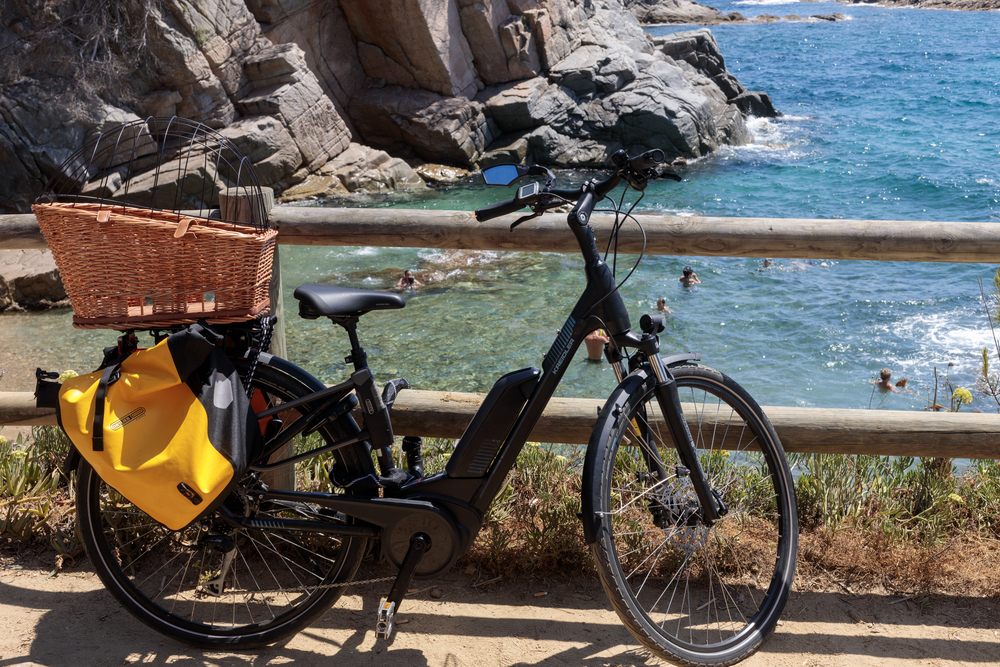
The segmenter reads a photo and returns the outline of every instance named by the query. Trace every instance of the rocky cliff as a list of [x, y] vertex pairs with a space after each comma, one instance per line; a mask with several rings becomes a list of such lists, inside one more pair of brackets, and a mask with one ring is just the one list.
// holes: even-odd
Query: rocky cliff
[[144, 0], [8, 0], [0, 6], [0, 209], [25, 211], [41, 187], [71, 153], [99, 133], [138, 117], [176, 115], [199, 121], [232, 137], [256, 164], [261, 183], [286, 194], [424, 187], [424, 183], [411, 167], [423, 161], [471, 167], [498, 160], [531, 160], [556, 166], [601, 165], [614, 150], [661, 147], [672, 157], [699, 157], [721, 145], [751, 142], [744, 115], [775, 113], [765, 94], [748, 92], [729, 73], [708, 30], [651, 40], [620, 0]]

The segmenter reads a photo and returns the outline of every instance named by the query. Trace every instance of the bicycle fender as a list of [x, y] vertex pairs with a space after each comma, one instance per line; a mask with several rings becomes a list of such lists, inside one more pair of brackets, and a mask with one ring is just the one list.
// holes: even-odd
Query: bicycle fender
[[602, 466], [612, 431], [618, 424], [618, 419], [629, 397], [651, 378], [656, 381], [648, 364], [643, 364], [623, 379], [610, 396], [601, 411], [593, 430], [588, 444], [584, 466], [581, 495], [581, 509], [580, 518], [583, 524], [585, 543], [590, 544], [597, 542], [600, 523], [600, 519], [595, 512], [600, 500], [598, 496], [601, 477], [603, 473]]

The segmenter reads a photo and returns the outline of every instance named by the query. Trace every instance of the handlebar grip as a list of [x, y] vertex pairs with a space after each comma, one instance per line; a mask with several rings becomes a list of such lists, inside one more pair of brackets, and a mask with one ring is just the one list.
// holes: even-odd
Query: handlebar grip
[[635, 171], [640, 171], [651, 168], [665, 161], [665, 153], [660, 149], [653, 149], [633, 158], [629, 162], [630, 168]]
[[475, 210], [475, 216], [478, 221], [482, 222], [511, 213], [515, 212], [524, 207], [525, 203], [520, 203], [512, 199]]

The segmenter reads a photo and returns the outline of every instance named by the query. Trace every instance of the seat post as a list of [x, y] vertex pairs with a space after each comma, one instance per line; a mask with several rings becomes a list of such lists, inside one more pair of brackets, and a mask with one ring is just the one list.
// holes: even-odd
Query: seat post
[[360, 315], [346, 317], [342, 316], [329, 318], [332, 321], [341, 326], [347, 331], [351, 347], [351, 354], [345, 358], [345, 363], [353, 363], [356, 371], [364, 370], [368, 367], [367, 362], [367, 353], [361, 348], [357, 332], [357, 325]]

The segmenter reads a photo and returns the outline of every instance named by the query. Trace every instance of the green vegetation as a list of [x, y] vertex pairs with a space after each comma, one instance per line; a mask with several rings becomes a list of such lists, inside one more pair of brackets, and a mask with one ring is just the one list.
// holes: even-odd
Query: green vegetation
[[[1000, 462], [976, 460], [965, 470], [956, 470], [950, 459], [812, 454], [792, 454], [789, 459], [795, 471], [802, 540], [800, 571], [809, 580], [819, 571], [852, 581], [873, 582], [903, 590], [926, 590], [935, 586], [964, 587], [966, 591], [990, 594], [1000, 593], [993, 574], [1000, 549]], [[579, 519], [583, 449], [531, 443], [525, 447], [500, 494], [491, 507], [475, 546], [462, 560], [496, 576], [530, 573], [537, 575], [592, 571], [593, 566]], [[82, 553], [73, 530], [74, 506], [72, 487], [59, 469], [70, 443], [57, 427], [34, 427], [34, 446], [0, 437], [0, 544], [9, 551], [27, 547], [53, 549], [59, 557]], [[326, 456], [299, 464], [296, 471], [299, 488], [329, 489]], [[448, 439], [425, 439], [424, 463], [427, 474], [443, 470], [454, 443]], [[750, 494], [760, 487], [758, 470], [748, 469], [740, 487]], [[318, 445], [317, 435], [296, 444], [299, 452]], [[966, 573], [956, 582], [955, 568]], [[939, 556], [947, 550], [950, 561]]]
[[60, 555], [72, 554], [79, 551], [80, 545], [76, 538], [74, 527], [74, 507], [71, 494], [72, 484], [67, 484], [60, 467], [71, 444], [64, 434], [58, 427], [34, 427], [32, 431], [34, 444], [26, 447], [20, 436], [14, 441], [0, 434], [0, 544], [43, 544], [53, 549]]

